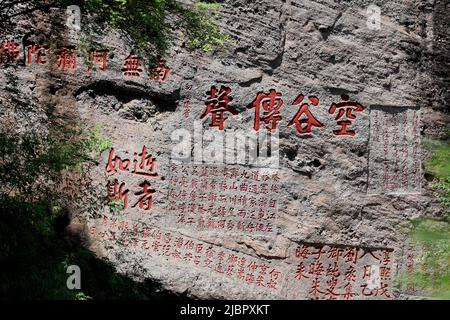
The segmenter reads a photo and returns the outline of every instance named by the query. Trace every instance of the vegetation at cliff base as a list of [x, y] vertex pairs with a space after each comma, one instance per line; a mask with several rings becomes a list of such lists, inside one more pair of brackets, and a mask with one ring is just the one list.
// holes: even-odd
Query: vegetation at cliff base
[[409, 284], [423, 292], [424, 295], [437, 299], [443, 299], [450, 300], [450, 216], [449, 212], [450, 206], [450, 142], [448, 140], [441, 142], [436, 142], [431, 145], [433, 155], [425, 165], [426, 171], [433, 179], [430, 185], [434, 190], [436, 196], [440, 201], [445, 211], [443, 216], [439, 219], [421, 218], [412, 221], [411, 240], [419, 254], [413, 272], [409, 274], [405, 273], [401, 274], [400, 281], [405, 285]]
[[447, 211], [447, 215], [449, 215], [450, 205], [450, 142], [447, 140], [446, 142], [436, 143], [431, 146], [434, 151], [433, 155], [426, 165], [427, 171], [434, 177], [434, 181], [431, 185], [436, 191], [436, 195], [445, 207]]

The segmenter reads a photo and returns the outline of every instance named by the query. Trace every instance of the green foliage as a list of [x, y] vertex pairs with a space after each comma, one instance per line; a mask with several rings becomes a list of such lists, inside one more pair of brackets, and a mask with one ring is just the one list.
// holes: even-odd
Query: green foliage
[[96, 125], [93, 129], [89, 130], [88, 131], [89, 135], [87, 139], [85, 139], [85, 142], [84, 147], [86, 151], [91, 151], [97, 154], [110, 149], [113, 147], [112, 141], [110, 139], [103, 135], [102, 131], [102, 127], [100, 125]]
[[152, 62], [156, 61], [156, 56], [164, 55], [169, 45], [169, 26], [166, 21], [168, 13], [172, 13], [178, 20], [177, 25], [182, 27], [186, 31], [189, 49], [201, 49], [207, 52], [211, 52], [216, 48], [224, 47], [230, 40], [217, 25], [214, 20], [218, 18], [220, 8], [220, 4], [199, 2], [194, 4], [193, 8], [184, 8], [174, 0], [86, 0], [82, 6], [88, 11], [95, 14], [101, 22], [105, 22], [129, 35], [136, 44], [138, 49], [145, 53], [146, 57]]
[[434, 146], [435, 152], [430, 160], [427, 164], [427, 170], [435, 176], [441, 178], [450, 177], [450, 144], [448, 141], [444, 143], [438, 143]]
[[450, 299], [450, 271], [448, 267], [450, 264], [450, 225], [448, 221], [440, 221], [429, 219], [418, 219], [413, 222], [413, 228], [411, 233], [413, 241], [419, 245], [422, 253], [413, 273], [409, 275], [404, 275], [404, 280], [423, 290], [430, 296], [437, 299]]
[[64, 140], [43, 139], [33, 135], [20, 137], [7, 131], [0, 132], [0, 179], [2, 186], [0, 193], [0, 207], [4, 208], [17, 207], [18, 212], [25, 212], [31, 220], [36, 222], [35, 226], [41, 234], [48, 234], [52, 226], [48, 223], [61, 214], [62, 208], [55, 200], [57, 196], [54, 184], [59, 184], [61, 171], [80, 167], [81, 163], [94, 160], [94, 154], [110, 148], [111, 142], [102, 135], [100, 127], [83, 131], [77, 138], [68, 141]]
[[98, 153], [111, 147], [111, 142], [101, 134], [99, 126], [96, 128], [82, 132], [79, 138], [74, 139], [67, 141], [56, 141], [49, 138], [45, 140], [34, 136], [26, 136], [19, 139], [14, 135], [6, 133], [0, 133], [0, 179], [2, 182], [2, 189], [0, 192], [0, 197], [5, 195], [9, 196], [13, 195], [17, 198], [25, 200], [41, 199], [41, 195], [46, 195], [48, 189], [44, 188], [45, 183], [57, 178], [61, 170], [76, 169], [80, 169], [81, 163], [88, 161], [93, 161], [93, 152]]
[[82, 292], [77, 292], [75, 296], [75, 299], [78, 300], [90, 300], [93, 298], [87, 295]]
[[426, 164], [426, 168], [429, 173], [434, 176], [434, 180], [431, 185], [436, 191], [436, 195], [445, 207], [450, 208], [450, 144], [448, 140], [446, 142], [436, 143], [430, 145], [434, 153], [430, 160]]
[[[67, 299], [76, 300], [99, 299], [156, 299], [165, 296], [154, 294], [159, 289], [156, 283], [137, 283], [126, 277], [116, 273], [114, 267], [97, 258], [94, 253], [85, 248], [77, 239], [65, 240], [63, 231], [69, 220], [67, 210], [62, 206], [65, 202], [53, 188], [46, 188], [42, 186], [53, 180], [57, 182], [61, 170], [78, 166], [83, 162], [98, 158], [98, 153], [110, 148], [112, 143], [102, 135], [100, 127], [83, 130], [81, 134], [70, 140], [43, 139], [33, 136], [19, 137], [4, 130], [0, 134], [0, 178], [2, 185], [0, 193], [0, 299]], [[68, 265], [78, 265], [81, 270], [81, 290], [69, 290], [65, 284], [69, 275], [66, 272]]]
[[124, 202], [122, 201], [111, 201], [107, 203], [110, 210], [110, 213], [114, 215], [118, 215], [122, 214], [125, 208], [124, 206]]
[[215, 21], [218, 17], [221, 6], [216, 3], [211, 3], [197, 2], [191, 11], [187, 10], [183, 11], [184, 18], [180, 23], [185, 26], [188, 38], [188, 46], [192, 49], [201, 49], [206, 52], [209, 53], [213, 52], [216, 48], [223, 48], [227, 43], [232, 43], [229, 37], [222, 32], [221, 28], [216, 23]]
[[113, 27], [126, 32], [136, 43], [139, 48], [147, 50], [150, 43], [158, 53], [163, 53], [167, 48], [167, 26], [165, 22], [165, 11], [169, 1], [163, 0], [87, 0], [84, 5], [87, 10], [97, 14], [100, 19], [108, 23]]
[[197, 2], [191, 8], [180, 4], [175, 0], [51, 0], [46, 5], [38, 6], [31, 5], [33, 1], [20, 1], [28, 4], [30, 8], [26, 7], [17, 16], [24, 15], [36, 10], [42, 10], [49, 7], [55, 7], [64, 8], [70, 5], [78, 5], [84, 11], [95, 15], [95, 24], [106, 23], [130, 36], [139, 51], [151, 62], [156, 62], [158, 56], [163, 56], [168, 48], [170, 43], [169, 39], [170, 27], [167, 21], [168, 16], [177, 20], [177, 25], [183, 28], [187, 36], [188, 47], [192, 49], [200, 49], [206, 52], [211, 52], [218, 48], [224, 47], [226, 43], [231, 43], [230, 39], [223, 32], [216, 23], [220, 9], [220, 5], [216, 3], [204, 2]]

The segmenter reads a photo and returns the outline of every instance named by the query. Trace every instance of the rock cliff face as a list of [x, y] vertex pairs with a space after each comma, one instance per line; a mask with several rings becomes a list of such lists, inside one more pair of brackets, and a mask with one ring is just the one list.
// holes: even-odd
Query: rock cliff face
[[[141, 77], [124, 75], [123, 68], [133, 49], [133, 43], [114, 30], [93, 25], [82, 25], [81, 31], [64, 26], [66, 16], [60, 12], [34, 13], [30, 19], [20, 20], [6, 35], [22, 45], [45, 35], [61, 46], [75, 46], [78, 50], [76, 70], [63, 70], [57, 62], [43, 65], [26, 61], [26, 50], [21, 48], [18, 65], [1, 68], [2, 97], [0, 107], [2, 121], [14, 123], [18, 133], [35, 132], [45, 135], [51, 132], [49, 116], [90, 127], [99, 126], [114, 146], [101, 154], [98, 165], [90, 168], [88, 185], [80, 185], [77, 189], [83, 201], [71, 204], [72, 227], [78, 225], [86, 229], [87, 245], [101, 257], [112, 262], [118, 270], [139, 280], [150, 279], [160, 282], [165, 289], [199, 298], [344, 299], [403, 299], [421, 295], [410, 288], [393, 286], [396, 275], [406, 270], [411, 249], [407, 234], [411, 219], [423, 216], [440, 217], [445, 213], [430, 189], [421, 166], [429, 155], [422, 145], [425, 140], [444, 138], [448, 121], [449, 76], [448, 1], [305, 1], [275, 0], [239, 1], [221, 1], [220, 25], [232, 41], [225, 49], [209, 54], [188, 50], [183, 34], [174, 28], [165, 64], [171, 70], [166, 79], [151, 78], [143, 61]], [[81, 48], [87, 43], [108, 48], [108, 70], [88, 72]], [[256, 137], [260, 137], [258, 158], [263, 158], [270, 140], [269, 162], [254, 161]], [[12, 80], [16, 83], [17, 93], [5, 89]], [[220, 116], [225, 111], [224, 129], [220, 130]], [[245, 151], [245, 136], [251, 146]], [[16, 100], [23, 101], [26, 107], [19, 107]], [[108, 196], [116, 202], [104, 202]]]

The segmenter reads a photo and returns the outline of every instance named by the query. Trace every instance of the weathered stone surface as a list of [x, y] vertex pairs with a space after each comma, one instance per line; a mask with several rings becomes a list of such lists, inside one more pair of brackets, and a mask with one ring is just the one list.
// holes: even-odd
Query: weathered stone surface
[[[48, 17], [36, 16], [29, 21], [21, 21], [14, 31], [14, 38], [35, 31], [33, 21], [41, 21], [41, 28], [63, 44], [78, 45], [83, 37], [90, 36], [98, 43], [115, 50], [108, 72], [88, 73], [80, 55], [76, 72], [61, 72], [53, 66], [24, 66], [3, 68], [0, 73], [0, 82], [6, 85], [8, 77], [17, 77], [18, 99], [24, 99], [26, 106], [11, 109], [10, 94], [2, 85], [0, 104], [1, 120], [16, 122], [17, 134], [32, 132], [48, 133], [47, 120], [49, 104], [56, 114], [74, 118], [89, 126], [101, 125], [103, 133], [112, 140], [115, 154], [133, 164], [133, 155], [141, 153], [144, 145], [155, 159], [158, 176], [149, 178], [119, 170], [115, 173], [107, 172], [109, 150], [102, 153], [99, 163], [90, 173], [92, 182], [83, 204], [72, 208], [73, 223], [80, 222], [88, 227], [88, 246], [100, 256], [112, 262], [118, 270], [139, 280], [152, 279], [159, 281], [167, 289], [201, 298], [275, 298], [284, 299], [327, 298], [326, 294], [318, 297], [310, 294], [312, 275], [304, 285], [295, 278], [299, 263], [295, 248], [304, 244], [317, 248], [356, 248], [357, 254], [389, 252], [389, 264], [379, 260], [369, 261], [367, 255], [356, 266], [356, 296], [344, 297], [344, 274], [349, 266], [339, 263], [339, 298], [405, 298], [410, 292], [393, 287], [390, 276], [383, 280], [390, 294], [361, 294], [365, 265], [388, 268], [391, 276], [395, 275], [405, 250], [409, 220], [421, 216], [438, 216], [443, 214], [442, 207], [432, 195], [421, 169], [421, 164], [429, 154], [419, 146], [422, 139], [443, 137], [448, 118], [448, 66], [440, 66], [440, 59], [448, 59], [448, 35], [441, 31], [446, 24], [440, 3], [417, 1], [402, 2], [378, 1], [381, 11], [381, 27], [377, 30], [368, 28], [367, 8], [371, 3], [363, 0], [341, 1], [322, 0], [318, 1], [269, 0], [247, 1], [223, 0], [219, 24], [236, 43], [211, 55], [187, 50], [183, 36], [175, 30], [170, 51], [165, 58], [172, 71], [166, 82], [149, 81], [148, 75], [127, 80], [120, 70], [124, 60], [134, 47], [119, 34], [109, 28], [101, 29], [96, 37], [88, 28], [67, 38], [52, 29], [55, 25]], [[269, 233], [195, 229], [177, 222], [177, 209], [171, 209], [171, 178], [185, 174], [192, 183], [192, 172], [174, 172], [171, 166], [172, 150], [180, 141], [171, 135], [178, 129], [186, 129], [193, 140], [195, 123], [205, 110], [206, 94], [213, 85], [229, 87], [238, 116], [227, 115], [224, 132], [252, 132], [256, 110], [248, 108], [258, 93], [274, 89], [282, 94], [281, 121], [278, 125], [279, 143], [278, 193], [269, 195], [278, 202], [274, 229]], [[356, 113], [350, 128], [356, 132], [354, 136], [336, 136], [332, 130], [340, 130], [335, 115], [328, 111], [332, 103], [339, 103], [343, 94], [360, 103], [365, 109]], [[289, 123], [301, 106], [292, 104], [300, 94], [317, 97], [320, 104], [308, 107], [323, 127], [312, 127], [312, 134], [302, 135]], [[128, 209], [118, 213], [95, 199], [107, 198], [107, 185], [116, 180], [130, 190]], [[410, 170], [408, 186], [383, 185], [384, 164], [400, 175], [403, 164], [392, 162], [404, 160]], [[155, 191], [151, 210], [140, 209], [138, 193], [146, 180]], [[323, 286], [327, 283], [326, 269], [335, 262], [324, 257], [324, 276], [318, 276]], [[396, 123], [389, 121], [387, 127], [375, 121], [398, 112]], [[184, 141], [189, 148], [199, 147], [198, 140]], [[211, 120], [209, 115], [203, 123], [203, 130], [217, 130], [208, 127]], [[237, 165], [239, 170], [258, 170], [252, 166]], [[407, 150], [400, 136], [407, 131]], [[385, 157], [383, 141], [387, 134], [388, 150]], [[196, 163], [201, 170], [209, 165]], [[414, 120], [416, 110], [422, 116]], [[208, 193], [211, 187], [199, 190]], [[389, 183], [396, 182], [391, 174]], [[203, 250], [195, 253], [199, 244]], [[235, 206], [227, 203], [227, 210]], [[312, 264], [310, 257], [304, 263]]]

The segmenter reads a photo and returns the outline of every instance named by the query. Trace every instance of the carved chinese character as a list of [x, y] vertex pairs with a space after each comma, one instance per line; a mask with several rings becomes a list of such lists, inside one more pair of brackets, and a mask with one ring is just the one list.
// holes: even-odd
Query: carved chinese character
[[76, 49], [73, 47], [68, 46], [66, 47], [61, 47], [59, 52], [57, 56], [57, 65], [58, 69], [63, 70], [75, 70], [77, 65]]
[[232, 98], [229, 94], [231, 93], [231, 89], [222, 85], [218, 93], [216, 86], [212, 86], [210, 90], [206, 92], [208, 99], [205, 103], [207, 107], [203, 114], [201, 115], [200, 119], [204, 119], [207, 115], [211, 114], [212, 118], [211, 127], [217, 127], [221, 130], [224, 130], [224, 121], [227, 119], [224, 115], [225, 112], [229, 112], [233, 115], [237, 115], [238, 113], [234, 107], [230, 105]]
[[107, 172], [115, 174], [119, 170], [132, 173], [137, 175], [149, 177], [156, 177], [159, 175], [156, 171], [156, 159], [151, 155], [153, 154], [148, 154], [146, 146], [144, 144], [142, 151], [138, 155], [135, 151], [134, 156], [133, 164], [133, 168], [131, 171], [131, 161], [128, 159], [122, 159], [118, 156], [115, 156], [115, 149], [113, 148], [111, 149], [108, 157], [108, 161], [106, 169]]
[[311, 289], [309, 293], [313, 295], [313, 297], [317, 298], [319, 294], [323, 294], [324, 293], [319, 290], [320, 285], [320, 281], [319, 278], [316, 277], [312, 282]]
[[170, 68], [166, 66], [166, 61], [162, 59], [159, 59], [157, 66], [153, 68], [151, 66], [149, 69], [150, 76], [150, 80], [162, 81], [166, 81], [168, 77], [170, 72]]
[[[362, 105], [357, 102], [349, 102], [350, 99], [348, 95], [343, 94], [341, 97], [344, 102], [337, 103], [333, 103], [329, 109], [329, 114], [334, 114], [337, 112], [335, 119], [337, 120], [337, 124], [342, 128], [333, 131], [335, 135], [344, 135], [353, 136], [356, 134], [354, 130], [350, 130], [348, 127], [352, 125], [352, 120], [356, 119], [356, 115], [352, 112], [361, 112], [365, 109]], [[346, 120], [340, 120], [345, 116]]]
[[49, 49], [47, 46], [43, 45], [35, 45], [33, 44], [27, 47], [27, 64], [30, 65], [33, 63], [33, 57], [37, 57], [35, 59], [38, 64], [43, 65], [47, 64], [48, 61], [44, 60], [44, 59], [47, 55]]
[[[134, 158], [133, 162], [134, 166], [134, 170], [131, 172], [137, 175], [147, 176], [152, 177], [156, 177], [159, 175], [156, 171], [156, 160], [152, 155], [147, 153], [147, 149], [145, 145], [144, 144], [142, 151], [138, 154], [134, 153]], [[139, 157], [139, 161], [138, 162], [137, 157]]]
[[136, 77], [140, 77], [141, 71], [142, 73], [140, 57], [136, 56], [133, 51], [129, 54], [129, 55], [125, 60], [124, 65], [122, 70], [124, 76]]
[[108, 70], [107, 69], [107, 62], [109, 51], [107, 50], [95, 50], [90, 53], [90, 55], [88, 69], [91, 72], [94, 66], [98, 66], [99, 70], [104, 71]]
[[297, 247], [296, 252], [296, 258], [305, 259], [307, 259], [310, 254], [309, 247], [305, 245], [300, 246], [302, 247]]
[[4, 41], [0, 42], [0, 63], [3, 64], [9, 63], [14, 64], [16, 64], [16, 59], [18, 58], [19, 54], [19, 44], [13, 41]]
[[268, 94], [260, 91], [254, 101], [246, 107], [249, 108], [255, 108], [254, 130], [259, 131], [260, 127], [260, 122], [263, 121], [268, 131], [272, 132], [276, 130], [277, 123], [282, 120], [280, 113], [280, 109], [283, 105], [282, 94], [273, 89], [270, 89]]
[[157, 190], [151, 188], [151, 184], [149, 182], [145, 181], [138, 186], [142, 188], [142, 190], [134, 194], [141, 197], [133, 206], [133, 208], [137, 206], [139, 203], [139, 208], [146, 210], [146, 211], [151, 209], [152, 207], [152, 199], [153, 195], [156, 191]]
[[112, 200], [122, 200], [124, 204], [124, 209], [127, 209], [128, 205], [128, 198], [129, 190], [125, 188], [125, 184], [123, 181], [119, 186], [119, 182], [116, 178], [111, 185], [111, 183], [109, 180], [107, 184], [107, 189], [109, 197]]
[[303, 278], [309, 278], [305, 273], [305, 266], [302, 261], [297, 267], [295, 278], [298, 278], [296, 279], [301, 280]]

